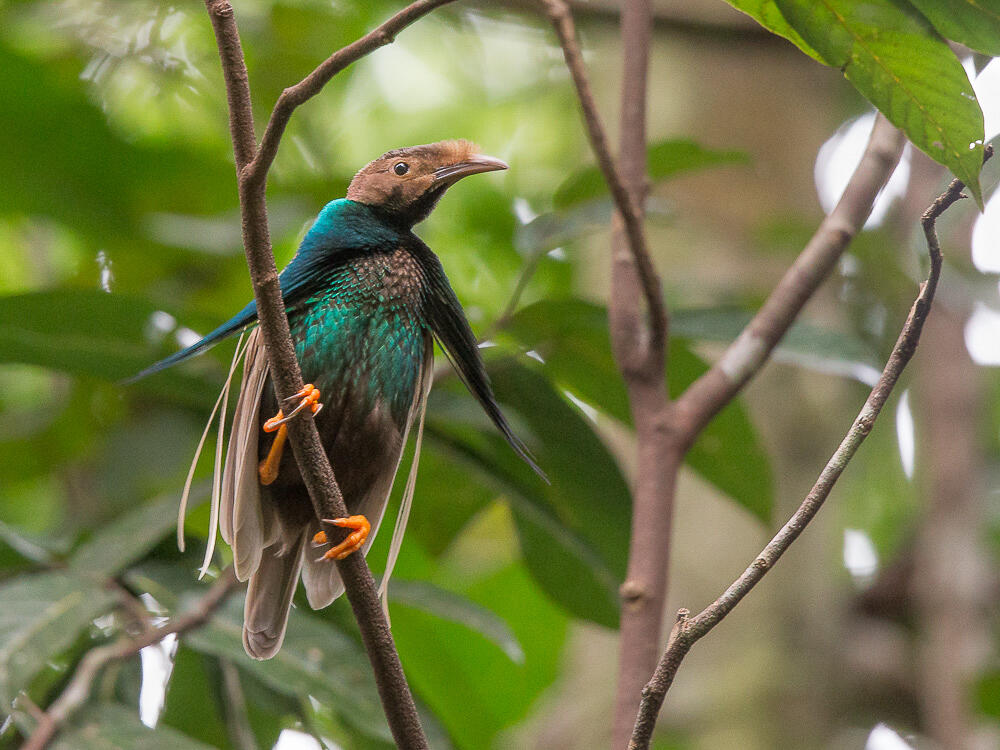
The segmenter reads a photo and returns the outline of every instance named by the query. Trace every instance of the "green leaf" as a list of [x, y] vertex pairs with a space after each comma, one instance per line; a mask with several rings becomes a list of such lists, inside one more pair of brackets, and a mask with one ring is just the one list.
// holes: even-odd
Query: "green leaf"
[[[34, 364], [69, 373], [115, 381], [134, 375], [154, 361], [157, 355], [143, 332], [157, 308], [149, 302], [115, 294], [109, 294], [94, 290], [63, 289], [0, 297], [0, 363], [13, 362]], [[218, 385], [175, 368], [139, 382], [136, 387], [161, 393], [181, 402], [199, 406], [212, 403], [217, 395]]]
[[397, 579], [392, 582], [392, 601], [417, 609], [464, 626], [475, 631], [495, 644], [512, 661], [520, 665], [524, 660], [524, 651], [516, 636], [507, 624], [492, 612], [463, 597], [426, 582]]
[[974, 50], [993, 57], [1000, 56], [1000, 7], [995, 0], [910, 0], [932, 24], [942, 36], [962, 44]]
[[[141, 557], [163, 539], [176, 525], [179, 498], [175, 494], [170, 493], [142, 505], [105, 526], [73, 554], [69, 564], [75, 572], [93, 575], [113, 576], [130, 563]], [[192, 510], [198, 503], [191, 505]]]
[[[743, 151], [706, 149], [688, 138], [657, 142], [647, 149], [647, 169], [649, 177], [654, 180], [666, 180], [680, 174], [715, 166], [750, 163], [748, 155]], [[559, 187], [553, 197], [554, 207], [561, 209], [602, 196], [608, 191], [599, 167], [591, 166], [578, 171], [566, 179]]]
[[227, 659], [264, 684], [283, 694], [304, 699], [311, 696], [325, 706], [337, 711], [344, 719], [366, 734], [381, 739], [391, 739], [383, 714], [367, 659], [356, 642], [323, 620], [299, 610], [290, 618], [284, 642], [276, 656], [264, 662], [250, 660], [245, 653], [242, 642], [243, 601], [238, 598], [229, 602], [203, 627], [185, 637], [186, 644], [200, 652]]
[[164, 710], [158, 726], [169, 726], [213, 747], [229, 750], [232, 746], [228, 735], [223, 704], [224, 694], [220, 686], [220, 678], [217, 661], [196, 652], [186, 646], [182, 642], [174, 657], [167, 690]]
[[765, 28], [773, 33], [786, 39], [791, 42], [806, 54], [821, 63], [828, 64], [818, 52], [812, 48], [788, 22], [774, 0], [725, 0], [732, 6], [753, 18]]
[[84, 713], [75, 723], [75, 729], [61, 734], [52, 745], [52, 750], [210, 750], [212, 746], [201, 743], [171, 728], [162, 726], [152, 729], [142, 724], [136, 712], [116, 704], [106, 703]]
[[[519, 434], [534, 436], [529, 445], [552, 483], [546, 485], [512, 451], [485, 420], [479, 408], [454, 380], [433, 391], [428, 416], [428, 438], [477, 468], [481, 476], [503, 492], [513, 512], [524, 558], [532, 573], [549, 595], [575, 615], [611, 627], [618, 625], [618, 587], [624, 578], [630, 519], [630, 494], [617, 464], [579, 410], [570, 405], [544, 376], [510, 359], [489, 360], [488, 369], [496, 394]], [[566, 587], [566, 580], [574, 580], [574, 586]]]
[[[867, 384], [872, 385], [872, 376], [877, 377], [881, 367], [876, 352], [856, 335], [799, 320], [792, 326], [773, 353], [773, 358], [824, 372], [849, 376]], [[753, 317], [752, 312], [732, 307], [675, 310], [671, 315], [671, 333], [691, 340], [729, 343], [736, 338]]]
[[[536, 351], [544, 361], [543, 370], [559, 387], [572, 393], [575, 397], [625, 424], [632, 424], [627, 395], [620, 375], [611, 355], [606, 311], [600, 306], [578, 300], [541, 301], [521, 309], [504, 329], [524, 348]], [[738, 400], [729, 404], [708, 426], [686, 457], [687, 464], [705, 479], [763, 520], [769, 520], [773, 494], [769, 460], [744, 409]], [[675, 334], [670, 341], [668, 376], [671, 395], [675, 397], [709, 367], [690, 350], [689, 341]]]
[[8, 706], [19, 691], [27, 686], [34, 676], [74, 641], [95, 617], [103, 613], [114, 602], [114, 596], [99, 585], [62, 572], [52, 572], [20, 577], [0, 586], [0, 702]]
[[413, 687], [448, 729], [457, 746], [470, 750], [492, 747], [497, 734], [523, 718], [541, 694], [558, 676], [567, 629], [566, 617], [544, 597], [521, 564], [509, 566], [464, 588], [461, 594], [494, 612], [507, 623], [524, 649], [525, 657], [522, 663], [515, 663], [483, 637], [463, 626], [406, 606], [393, 606], [393, 630], [404, 667]]
[[841, 68], [848, 80], [919, 148], [949, 169], [969, 187], [981, 209], [983, 204], [978, 175], [982, 166], [984, 130], [983, 115], [964, 69], [947, 44], [921, 15], [908, 5], [890, 0], [869, 0], [861, 4], [855, 0], [775, 0], [785, 18], [829, 64]]

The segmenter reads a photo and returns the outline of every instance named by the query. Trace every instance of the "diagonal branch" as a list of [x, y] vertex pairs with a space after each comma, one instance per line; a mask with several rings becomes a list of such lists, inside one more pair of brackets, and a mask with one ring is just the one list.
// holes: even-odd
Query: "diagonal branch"
[[905, 138], [882, 115], [878, 114], [865, 152], [836, 207], [823, 221], [817, 231], [755, 316], [714, 365], [688, 388], [675, 402], [680, 429], [690, 442], [694, 441], [711, 419], [736, 396], [746, 383], [760, 370], [803, 308], [826, 278], [853, 238], [861, 229], [870, 214], [874, 200], [891, 175], [901, 156]]
[[231, 567], [226, 569], [207, 591], [185, 612], [176, 616], [160, 627], [150, 627], [137, 636], [124, 636], [109, 644], [92, 649], [82, 658], [72, 678], [59, 696], [38, 719], [38, 725], [23, 746], [21, 750], [43, 750], [57, 732], [89, 698], [94, 681], [105, 666], [112, 662], [128, 659], [147, 647], [158, 643], [171, 634], [181, 635], [204, 624], [225, 600], [238, 583]]
[[[418, 0], [375, 31], [331, 56], [302, 82], [283, 93], [270, 122], [260, 151], [256, 147], [248, 78], [232, 6], [227, 0], [205, 0], [218, 44], [229, 105], [230, 127], [236, 160], [244, 246], [255, 296], [259, 323], [268, 354], [270, 370], [279, 398], [298, 392], [304, 384], [292, 344], [269, 236], [265, 193], [267, 172], [277, 151], [283, 130], [295, 107], [320, 91], [333, 75], [353, 61], [392, 40], [391, 36], [446, 0]], [[387, 722], [398, 747], [422, 749], [428, 744], [364, 555], [352, 555], [336, 563], [372, 666]], [[349, 514], [313, 421], [308, 419], [297, 419], [287, 423], [292, 449], [318, 518], [344, 517]]]
[[[935, 227], [936, 219], [949, 207], [961, 198], [964, 185], [956, 178], [942, 195], [938, 197], [923, 215], [922, 221], [930, 259], [930, 269], [926, 281], [920, 285], [920, 290], [880, 377], [845, 437], [824, 468], [816, 482], [795, 513], [738, 579], [732, 583], [718, 599], [693, 618], [686, 609], [680, 610], [666, 649], [650, 681], [643, 690], [640, 708], [628, 750], [644, 750], [648, 748], [658, 713], [679, 666], [691, 647], [728, 615], [773, 566], [818, 512], [838, 479], [872, 428], [905, 367], [914, 354], [936, 290], [941, 268], [941, 254]], [[993, 151], [987, 148], [987, 158]]]
[[396, 34], [435, 9], [454, 0], [418, 0], [397, 13], [378, 27], [363, 37], [337, 51], [297, 84], [285, 89], [279, 97], [273, 109], [263, 135], [259, 151], [247, 170], [246, 179], [253, 181], [263, 181], [276, 155], [280, 140], [294, 110], [314, 96], [338, 73], [356, 61], [379, 48], [393, 42]]
[[624, 370], [643, 374], [649, 379], [661, 380], [668, 329], [668, 316], [662, 297], [661, 281], [653, 265], [643, 226], [642, 199], [645, 193], [644, 185], [637, 196], [630, 193], [622, 174], [611, 153], [605, 129], [602, 123], [590, 85], [569, 7], [564, 0], [542, 0], [559, 40], [576, 89], [591, 146], [622, 220], [630, 251], [634, 259], [649, 315], [649, 328], [648, 341], [644, 341], [639, 331], [634, 329], [628, 346], [619, 347], [624, 357], [619, 357]]

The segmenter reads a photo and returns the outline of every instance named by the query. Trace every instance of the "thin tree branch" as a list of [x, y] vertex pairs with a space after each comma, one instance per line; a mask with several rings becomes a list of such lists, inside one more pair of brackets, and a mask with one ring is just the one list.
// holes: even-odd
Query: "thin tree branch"
[[[278, 398], [290, 396], [303, 388], [302, 376], [291, 340], [269, 236], [265, 196], [266, 176], [288, 119], [297, 104], [295, 99], [280, 109], [264, 150], [249, 149], [247, 144], [255, 139], [246, 68], [233, 11], [228, 0], [204, 0], [217, 38], [230, 107], [229, 114], [237, 169], [244, 247], [255, 295], [260, 328], [266, 345], [272, 378]], [[398, 747], [426, 749], [427, 741], [364, 555], [355, 554], [336, 562], [366, 649], [389, 726]], [[288, 423], [290, 442], [316, 514], [319, 519], [348, 516], [347, 508], [312, 419], [296, 419]], [[362, 55], [392, 40], [390, 33], [376, 31], [333, 55], [295, 88], [302, 102], [318, 92], [337, 71]], [[443, 2], [420, 0], [388, 21], [395, 32]], [[269, 156], [250, 168], [261, 153]]]
[[734, 581], [718, 599], [693, 618], [683, 609], [678, 612], [677, 620], [667, 646], [652, 678], [643, 690], [640, 708], [628, 750], [645, 750], [649, 746], [658, 713], [679, 666], [691, 647], [717, 625], [750, 591], [766, 574], [816, 515], [838, 479], [872, 428], [905, 367], [914, 354], [936, 290], [941, 268], [941, 254], [935, 228], [936, 219], [949, 207], [961, 198], [964, 185], [956, 178], [949, 187], [925, 212], [922, 219], [930, 260], [929, 276], [920, 286], [920, 290], [880, 377], [845, 437], [824, 468], [813, 487], [794, 514], [739, 578]]
[[[660, 279], [654, 268], [643, 228], [644, 185], [634, 196], [627, 187], [626, 181], [612, 155], [604, 128], [593, 96], [569, 7], [563, 0], [541, 0], [557, 34], [576, 89], [591, 146], [623, 223], [629, 249], [633, 256], [649, 316], [648, 341], [641, 335], [646, 329], [640, 325], [634, 325], [630, 340], [621, 342], [619, 362], [623, 368], [651, 380], [661, 380], [663, 358], [668, 332], [668, 315], [663, 301]], [[629, 47], [626, 58], [645, 57], [643, 52]], [[645, 166], [645, 142], [643, 138], [643, 171]], [[645, 112], [645, 96], [638, 106]], [[642, 82], [644, 88], [646, 79], [643, 73]]]
[[[628, 572], [620, 590], [622, 602], [617, 693], [612, 738], [614, 747], [624, 747], [630, 735], [642, 685], [656, 664], [666, 595], [676, 477], [684, 456], [684, 443], [678, 439], [666, 386], [666, 350], [669, 322], [663, 299], [660, 279], [653, 266], [643, 226], [643, 209], [646, 190], [646, 109], [648, 61], [652, 22], [650, 0], [630, 0], [622, 6], [622, 48], [625, 52], [622, 77], [619, 164], [615, 163], [593, 96], [568, 5], [562, 0], [543, 0], [560, 41], [577, 93], [591, 145], [617, 208], [612, 236], [609, 324], [613, 353], [624, 378], [638, 446], [634, 487]], [[639, 298], [644, 298], [649, 317], [644, 320]]]
[[43, 750], [57, 732], [89, 698], [94, 682], [104, 667], [111, 663], [128, 659], [147, 647], [158, 643], [171, 634], [181, 635], [204, 624], [225, 600], [238, 583], [231, 567], [226, 569], [205, 593], [187, 611], [172, 618], [160, 627], [150, 627], [137, 636], [123, 636], [109, 644], [92, 649], [82, 658], [72, 678], [59, 696], [38, 719], [38, 725], [22, 747], [22, 750]]
[[691, 444], [708, 423], [743, 387], [762, 367], [805, 305], [823, 282], [870, 214], [874, 200], [891, 175], [899, 161], [906, 139], [882, 115], [878, 114], [865, 152], [836, 207], [823, 221], [814, 235], [755, 316], [712, 367], [690, 386], [675, 402], [679, 428]]
[[278, 98], [265, 129], [259, 151], [247, 170], [246, 179], [253, 181], [263, 181], [276, 155], [280, 140], [294, 110], [320, 92], [335, 75], [353, 63], [379, 48], [393, 42], [396, 34], [435, 9], [454, 0], [418, 0], [400, 11], [368, 34], [333, 54], [296, 85], [286, 88]]

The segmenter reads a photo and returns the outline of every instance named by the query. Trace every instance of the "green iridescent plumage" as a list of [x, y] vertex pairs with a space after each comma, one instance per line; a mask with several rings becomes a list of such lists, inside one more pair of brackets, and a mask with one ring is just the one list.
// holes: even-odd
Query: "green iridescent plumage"
[[[481, 155], [466, 141], [448, 141], [389, 152], [360, 170], [350, 185], [347, 197], [327, 204], [305, 236], [294, 259], [279, 277], [293, 340], [304, 378], [320, 390], [323, 408], [314, 419], [350, 513], [367, 516], [373, 529], [363, 550], [367, 550], [380, 523], [410, 426], [416, 422], [418, 447], [433, 360], [433, 341], [440, 343], [462, 379], [513, 448], [537, 470], [522, 442], [514, 435], [495, 401], [472, 331], [437, 257], [411, 230], [428, 215], [448, 187], [466, 175], [507, 168], [501, 161]], [[250, 581], [245, 608], [244, 645], [254, 658], [272, 657], [280, 646], [300, 571], [311, 607], [327, 606], [343, 589], [334, 565], [308, 544], [321, 529], [291, 451], [281, 451], [273, 434], [264, 430], [264, 421], [280, 409], [269, 376], [266, 352], [258, 330], [252, 330], [244, 352], [245, 364], [224, 466], [218, 462], [212, 514], [232, 549], [238, 578]], [[195, 344], [139, 374], [147, 375], [200, 352], [256, 322], [256, 306], [252, 304]], [[415, 458], [387, 563], [386, 581], [399, 547], [412, 493]], [[277, 470], [272, 478], [262, 466], [277, 454]], [[215, 533], [213, 528], [205, 563], [211, 558]]]

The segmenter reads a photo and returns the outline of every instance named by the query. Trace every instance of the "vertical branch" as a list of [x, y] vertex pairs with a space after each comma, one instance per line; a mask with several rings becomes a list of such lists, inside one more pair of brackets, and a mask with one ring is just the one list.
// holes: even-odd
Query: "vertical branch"
[[[229, 105], [230, 128], [236, 161], [244, 246], [254, 290], [260, 327], [267, 350], [271, 373], [279, 399], [299, 391], [304, 386], [290, 335], [268, 231], [265, 193], [267, 169], [276, 152], [283, 128], [295, 107], [317, 93], [336, 72], [367, 53], [392, 40], [392, 35], [442, 3], [420, 0], [360, 40], [332, 56], [307, 78], [293, 101], [286, 99], [271, 121], [281, 126], [269, 128], [264, 160], [258, 164], [250, 92], [244, 58], [232, 7], [227, 0], [205, 0], [218, 44]], [[375, 680], [391, 732], [399, 748], [427, 748], [427, 741], [364, 555], [357, 554], [336, 562], [374, 672]], [[335, 518], [349, 515], [314, 423], [307, 418], [288, 422], [289, 435], [295, 457], [318, 518]]]
[[[914, 355], [936, 291], [942, 260], [936, 229], [936, 219], [962, 197], [963, 184], [956, 178], [949, 187], [924, 213], [922, 220], [930, 261], [927, 280], [920, 284], [919, 291], [880, 377], [846, 435], [821, 472], [813, 487], [792, 516], [740, 576], [714, 602], [692, 619], [687, 610], [680, 610], [668, 643], [652, 678], [642, 691], [642, 699], [628, 748], [632, 750], [648, 750], [659, 711], [681, 663], [693, 645], [720, 623], [764, 577], [817, 514], [850, 461], [870, 432], [906, 366]], [[988, 147], [986, 159], [993, 153]]]
[[649, 0], [628, 0], [622, 12], [622, 48], [626, 51], [624, 59], [619, 165], [610, 154], [607, 138], [592, 94], [569, 9], [562, 0], [545, 0], [545, 7], [558, 36], [576, 88], [589, 140], [616, 206], [611, 253], [611, 286], [609, 320], [613, 351], [626, 386], [638, 447], [628, 571], [621, 590], [620, 660], [612, 746], [623, 747], [629, 738], [642, 687], [656, 665], [666, 594], [674, 495], [677, 475], [686, 447], [673, 427], [673, 417], [667, 393], [665, 373], [668, 320], [659, 277], [653, 266], [642, 224], [646, 184], [646, 89], [652, 18]]
[[[650, 307], [650, 319], [645, 319], [640, 304], [643, 272], [629, 246], [633, 239], [624, 230], [622, 213], [615, 217], [611, 249], [611, 290], [609, 302], [609, 322], [614, 355], [623, 374], [636, 433], [637, 455], [628, 569], [622, 592], [618, 679], [612, 738], [613, 748], [624, 747], [630, 735], [640, 696], [640, 691], [654, 669], [660, 647], [667, 590], [676, 481], [684, 450], [672, 439], [672, 417], [666, 387], [666, 316], [663, 312], [662, 333], [658, 333], [657, 308]], [[621, 175], [641, 223], [646, 193], [646, 124], [647, 80], [652, 19], [650, 0], [628, 0], [622, 9], [621, 44], [624, 56], [622, 77], [619, 152]]]

